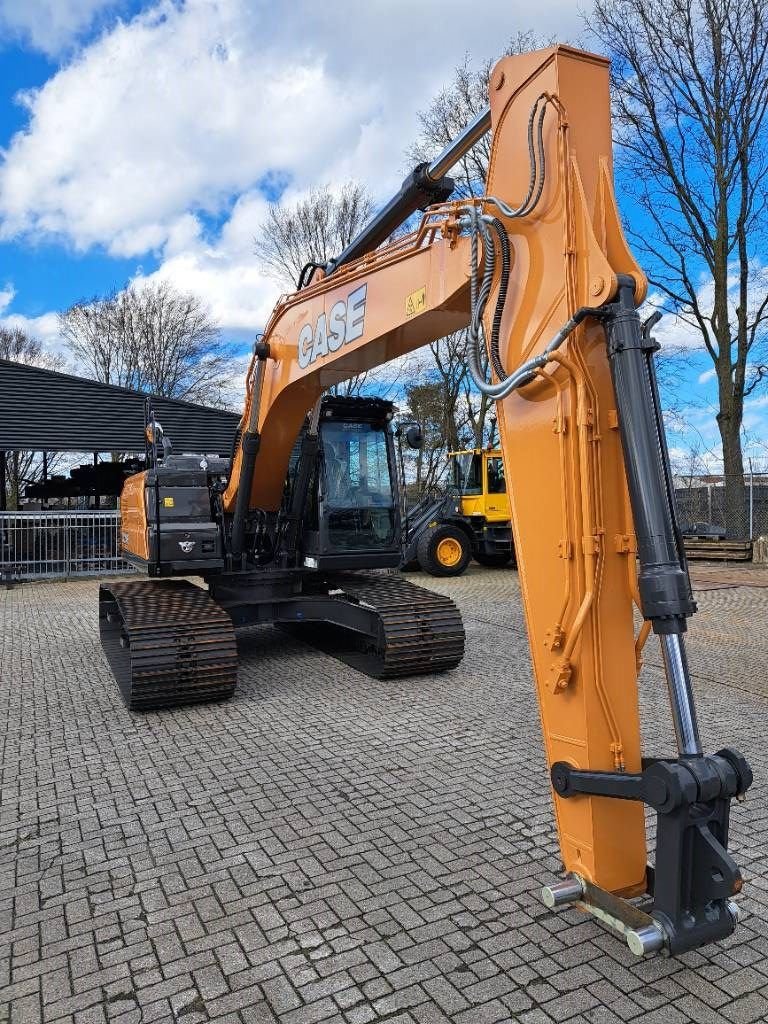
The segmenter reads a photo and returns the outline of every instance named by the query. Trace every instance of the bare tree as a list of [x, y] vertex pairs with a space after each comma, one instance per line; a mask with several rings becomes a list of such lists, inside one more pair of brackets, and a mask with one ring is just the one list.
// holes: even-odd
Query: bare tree
[[[313, 190], [304, 198], [292, 203], [271, 203], [266, 220], [254, 242], [254, 249], [263, 269], [283, 287], [292, 291], [297, 287], [304, 267], [309, 263], [323, 265], [339, 254], [360, 231], [374, 211], [373, 203], [364, 186], [349, 181], [336, 192], [326, 185]], [[333, 394], [358, 394], [370, 376], [363, 373], [329, 389]]]
[[84, 371], [98, 380], [168, 397], [217, 405], [223, 404], [225, 393], [232, 380], [233, 347], [222, 345], [218, 328], [199, 299], [193, 295], [178, 292], [165, 282], [130, 286], [121, 291], [74, 304], [59, 316], [61, 332], [75, 358]]
[[127, 338], [123, 331], [120, 293], [114, 292], [106, 296], [79, 301], [59, 315], [60, 330], [81, 371], [101, 382], [136, 389], [139, 380], [138, 353], [135, 349], [132, 338]]
[[444, 401], [444, 389], [440, 381], [408, 385], [404, 388], [407, 405], [406, 418], [414, 420], [419, 424], [422, 437], [422, 446], [414, 452], [404, 452], [412, 469], [414, 496], [418, 498], [440, 481], [446, 465], [445, 457], [448, 449], [446, 438], [451, 433], [452, 425], [446, 423], [446, 409]]
[[454, 333], [429, 345], [433, 366], [426, 374], [427, 380], [421, 383], [407, 385], [404, 390], [407, 403], [407, 416], [419, 422], [424, 440], [422, 447], [410, 460], [413, 466], [416, 493], [423, 493], [442, 479], [446, 467], [445, 456], [450, 451], [460, 450], [468, 445], [478, 446], [483, 443], [483, 436], [478, 440], [478, 416], [487, 410], [487, 402], [481, 405], [482, 396], [475, 393], [464, 404], [461, 400], [469, 384], [462, 357], [463, 347], [466, 343], [463, 331]]
[[459, 408], [459, 400], [468, 379], [465, 358], [467, 340], [466, 331], [461, 330], [429, 344], [434, 363], [433, 377], [438, 388], [440, 396], [444, 437], [449, 450], [456, 450], [461, 446], [460, 433], [465, 421]]
[[46, 351], [39, 340], [31, 336], [18, 327], [12, 327], [0, 326], [0, 358], [19, 363], [55, 370], [61, 370], [65, 362], [63, 355]]
[[[410, 165], [432, 159], [454, 139], [488, 104], [488, 90], [490, 74], [497, 58], [473, 65], [468, 54], [455, 70], [453, 78], [418, 115], [420, 127], [418, 137], [406, 154]], [[468, 423], [472, 433], [472, 444], [482, 446], [485, 437], [487, 416], [492, 403], [474, 387], [467, 369], [468, 333], [462, 330], [430, 346], [438, 375], [446, 387], [446, 397], [452, 400], [453, 422]], [[490, 135], [485, 135], [449, 173], [455, 182], [455, 197], [470, 197], [482, 195], [485, 188], [491, 144]], [[525, 52], [551, 44], [551, 40], [545, 40], [530, 31], [517, 33], [509, 42], [503, 53], [509, 55]], [[451, 443], [451, 447], [457, 447], [457, 436]]]
[[677, 457], [672, 459], [672, 468], [677, 487], [690, 490], [696, 480], [708, 472], [701, 444], [695, 439], [691, 444], [677, 454]]
[[[61, 370], [64, 366], [64, 358], [59, 354], [47, 352], [38, 339], [32, 337], [19, 328], [0, 327], [0, 358], [27, 365], [41, 367], [53, 370]], [[12, 510], [18, 510], [22, 491], [24, 486], [35, 482], [42, 478], [43, 464], [40, 453], [28, 450], [17, 450], [4, 453], [8, 470], [5, 483], [6, 491], [6, 506]], [[48, 457], [47, 469], [52, 469], [61, 458], [60, 454], [56, 453]]]
[[[490, 74], [499, 56], [519, 54], [551, 45], [554, 40], [544, 39], [531, 31], [523, 31], [511, 38], [502, 53], [475, 66], [468, 54], [455, 69], [453, 78], [418, 115], [420, 127], [417, 139], [407, 151], [407, 157], [410, 165], [433, 159], [439, 153], [488, 105], [488, 91]], [[455, 195], [461, 197], [480, 196], [484, 191], [490, 153], [491, 137], [486, 134], [449, 173], [455, 182]]]
[[759, 260], [765, 240], [768, 168], [768, 10], [763, 0], [596, 0], [591, 28], [612, 57], [618, 172], [640, 211], [630, 237], [647, 262], [652, 283], [665, 297], [665, 305], [697, 329], [716, 370], [718, 385], [718, 422], [726, 486], [726, 528], [731, 536], [743, 530], [744, 489], [741, 432], [745, 397], [765, 374], [758, 353], [765, 343], [768, 314], [768, 281]]
[[296, 286], [303, 267], [310, 261], [323, 264], [339, 254], [360, 231], [374, 211], [374, 205], [366, 189], [358, 183], [348, 182], [335, 192], [328, 185], [312, 190], [306, 197], [291, 204], [277, 202], [270, 205], [266, 220], [259, 234], [254, 241], [254, 248], [264, 270], [284, 287], [293, 290]]

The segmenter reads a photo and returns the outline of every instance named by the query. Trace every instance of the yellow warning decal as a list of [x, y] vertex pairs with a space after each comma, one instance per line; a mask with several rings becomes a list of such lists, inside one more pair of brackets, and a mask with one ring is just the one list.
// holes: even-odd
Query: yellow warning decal
[[174, 507], [174, 497], [163, 497], [163, 507], [170, 508]]
[[405, 306], [405, 311], [406, 317], [411, 317], [419, 313], [423, 312], [426, 307], [426, 288], [422, 287], [408, 295]]

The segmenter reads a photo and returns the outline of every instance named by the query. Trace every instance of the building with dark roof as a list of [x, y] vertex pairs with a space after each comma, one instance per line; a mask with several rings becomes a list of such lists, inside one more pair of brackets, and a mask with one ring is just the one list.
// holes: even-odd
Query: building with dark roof
[[5, 480], [8, 453], [23, 451], [93, 453], [95, 463], [99, 453], [144, 453], [147, 409], [151, 409], [177, 453], [192, 452], [227, 456], [231, 454], [239, 415], [230, 411], [206, 407], [189, 402], [152, 395], [71, 375], [0, 359], [0, 507], [4, 507], [6, 491]]

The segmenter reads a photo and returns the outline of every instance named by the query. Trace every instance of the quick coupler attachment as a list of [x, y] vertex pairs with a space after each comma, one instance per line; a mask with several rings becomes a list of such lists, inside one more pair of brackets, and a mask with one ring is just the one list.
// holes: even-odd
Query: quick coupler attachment
[[656, 866], [647, 868], [647, 894], [636, 903], [625, 900], [574, 874], [543, 889], [544, 904], [553, 908], [573, 902], [624, 936], [631, 951], [638, 955], [664, 950], [673, 955], [728, 937], [738, 922], [738, 908], [732, 898], [742, 889], [741, 873], [727, 850], [730, 804], [732, 798], [742, 799], [752, 782], [752, 772], [744, 756], [727, 747], [713, 755], [667, 759], [644, 759], [641, 774], [579, 770], [562, 761], [551, 766], [551, 782], [558, 797], [574, 800], [584, 796], [641, 801], [657, 812]]

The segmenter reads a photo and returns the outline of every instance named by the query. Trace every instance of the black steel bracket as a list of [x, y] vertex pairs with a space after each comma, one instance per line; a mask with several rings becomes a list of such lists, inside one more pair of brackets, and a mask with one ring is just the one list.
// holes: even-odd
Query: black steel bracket
[[652, 759], [645, 761], [641, 773], [626, 773], [578, 770], [564, 762], [556, 762], [551, 769], [551, 781], [556, 794], [566, 799], [584, 796], [641, 801], [657, 812], [656, 861], [649, 880], [649, 895], [653, 896], [652, 918], [661, 926], [669, 952], [676, 954], [728, 936], [736, 925], [729, 901], [742, 887], [741, 873], [727, 850], [731, 799], [743, 797], [752, 782], [752, 772], [745, 758], [736, 751], [726, 747], [714, 755], [675, 759]]

